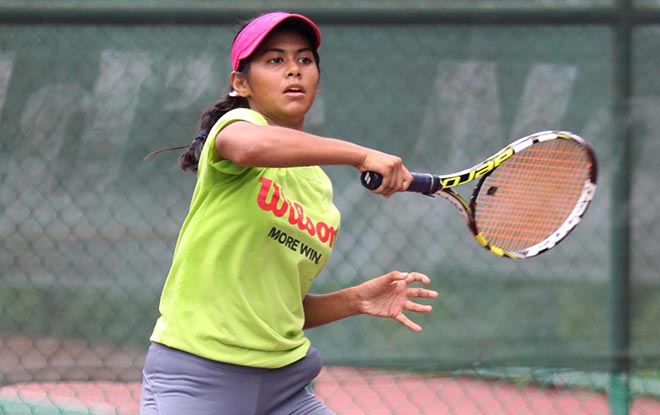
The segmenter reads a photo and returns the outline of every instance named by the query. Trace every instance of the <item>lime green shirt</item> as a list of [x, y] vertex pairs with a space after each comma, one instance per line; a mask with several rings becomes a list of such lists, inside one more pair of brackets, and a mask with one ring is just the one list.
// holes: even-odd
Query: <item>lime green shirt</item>
[[247, 109], [236, 109], [225, 114], [211, 130], [200, 157], [197, 181], [188, 214], [182, 226], [174, 252], [172, 265], [163, 289], [159, 308], [160, 315], [150, 340], [212, 360], [253, 367], [278, 368], [294, 362], [305, 356], [310, 344], [303, 331], [304, 317], [303, 300], [312, 282], [327, 262], [339, 230], [340, 215], [332, 200], [332, 184], [320, 167], [272, 168], [245, 168], [221, 158], [215, 149], [215, 138], [222, 128], [236, 121], [245, 121], [259, 125], [267, 125], [266, 120], [257, 112]]

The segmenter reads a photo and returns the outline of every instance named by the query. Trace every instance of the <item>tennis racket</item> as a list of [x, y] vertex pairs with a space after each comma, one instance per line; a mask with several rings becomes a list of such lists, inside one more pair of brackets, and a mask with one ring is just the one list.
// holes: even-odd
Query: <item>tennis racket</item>
[[[448, 175], [438, 175], [427, 173], [412, 173], [413, 181], [407, 191], [442, 197], [452, 203], [463, 217], [478, 243], [493, 253], [507, 258], [530, 258], [551, 249], [564, 239], [578, 224], [594, 196], [596, 190], [597, 162], [594, 151], [584, 139], [577, 135], [564, 131], [545, 131], [529, 135], [517, 140], [482, 162], [468, 169]], [[374, 172], [362, 172], [361, 182], [367, 189], [378, 189], [383, 177]], [[477, 182], [468, 203], [453, 188], [471, 182]]]

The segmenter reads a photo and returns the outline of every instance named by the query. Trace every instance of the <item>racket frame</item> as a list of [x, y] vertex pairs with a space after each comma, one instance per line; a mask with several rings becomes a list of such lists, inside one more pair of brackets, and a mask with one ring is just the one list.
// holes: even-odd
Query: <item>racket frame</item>
[[[519, 139], [473, 167], [448, 175], [433, 175], [434, 186], [425, 194], [433, 196], [439, 196], [449, 201], [458, 211], [464, 219], [474, 238], [484, 248], [499, 256], [515, 259], [534, 257], [554, 247], [570, 233], [580, 221], [595, 194], [596, 189], [597, 167], [595, 155], [592, 149], [586, 141], [579, 136], [567, 131], [542, 131]], [[506, 160], [534, 144], [555, 139], [563, 139], [574, 140], [584, 148], [591, 164], [589, 177], [585, 181], [577, 203], [563, 224], [547, 238], [532, 246], [520, 251], [508, 251], [490, 243], [479, 231], [475, 220], [476, 208], [476, 198], [486, 178]], [[451, 188], [471, 182], [478, 180], [468, 202]]]
[[[516, 259], [533, 257], [554, 247], [570, 233], [580, 221], [582, 216], [593, 198], [596, 190], [597, 168], [597, 161], [593, 149], [582, 137], [567, 131], [542, 131], [520, 138], [483, 161], [467, 169], [447, 175], [438, 175], [427, 173], [412, 173], [414, 179], [407, 191], [425, 194], [429, 196], [439, 196], [449, 201], [458, 211], [464, 219], [475, 239], [481, 246], [499, 256]], [[477, 226], [475, 216], [477, 207], [476, 199], [482, 185], [488, 176], [510, 157], [537, 143], [557, 139], [575, 140], [584, 150], [590, 163], [590, 173], [584, 183], [577, 203], [562, 225], [546, 239], [532, 246], [519, 251], [508, 251], [492, 244], [481, 234]], [[364, 186], [371, 189], [378, 188], [383, 177], [373, 172], [363, 172], [361, 179]], [[453, 188], [476, 180], [477, 181], [468, 202], [451, 188]]]

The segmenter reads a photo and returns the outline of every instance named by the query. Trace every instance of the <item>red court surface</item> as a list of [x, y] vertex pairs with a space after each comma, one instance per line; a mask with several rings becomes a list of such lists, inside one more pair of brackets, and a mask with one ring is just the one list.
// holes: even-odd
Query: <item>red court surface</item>
[[[609, 413], [607, 394], [587, 390], [517, 385], [504, 382], [470, 378], [446, 377], [435, 377], [395, 374], [376, 370], [329, 367], [324, 369], [314, 383], [314, 393], [339, 415], [440, 415], [444, 414], [459, 415], [605, 415]], [[38, 411], [28, 413], [52, 415], [73, 411], [98, 415], [137, 415], [140, 385], [136, 383], [124, 383], [96, 382], [92, 383], [57, 383], [21, 384], [0, 388], [0, 413], [14, 415], [2, 410], [2, 402], [19, 402], [40, 407]], [[629, 415], [660, 415], [660, 399], [635, 398]]]

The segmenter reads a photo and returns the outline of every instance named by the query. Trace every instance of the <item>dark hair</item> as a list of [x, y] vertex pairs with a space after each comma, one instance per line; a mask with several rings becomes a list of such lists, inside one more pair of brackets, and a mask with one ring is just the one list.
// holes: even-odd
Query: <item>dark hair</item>
[[[215, 124], [223, 115], [232, 110], [238, 108], [249, 108], [249, 104], [246, 98], [238, 96], [232, 96], [229, 91], [222, 100], [218, 101], [202, 113], [198, 132], [190, 144], [181, 146], [169, 147], [159, 149], [145, 156], [145, 160], [161, 152], [184, 149], [185, 150], [178, 158], [177, 164], [181, 169], [186, 170], [197, 171], [200, 155], [207, 137], [211, 129]], [[284, 20], [276, 29], [292, 29], [303, 33], [310, 41], [310, 45], [315, 45], [316, 36], [309, 26], [300, 22], [296, 19]], [[251, 61], [251, 56], [240, 61], [237, 72], [248, 75]], [[315, 47], [312, 51], [318, 69], [320, 70], [320, 57]], [[245, 22], [236, 35], [234, 39], [248, 25]]]
[[201, 129], [191, 143], [185, 148], [186, 150], [179, 156], [177, 164], [182, 169], [196, 171], [203, 146], [211, 129], [220, 118], [226, 113], [237, 108], [249, 108], [248, 99], [239, 96], [233, 97], [227, 94], [225, 98], [215, 103], [209, 108], [202, 113], [199, 128]]

